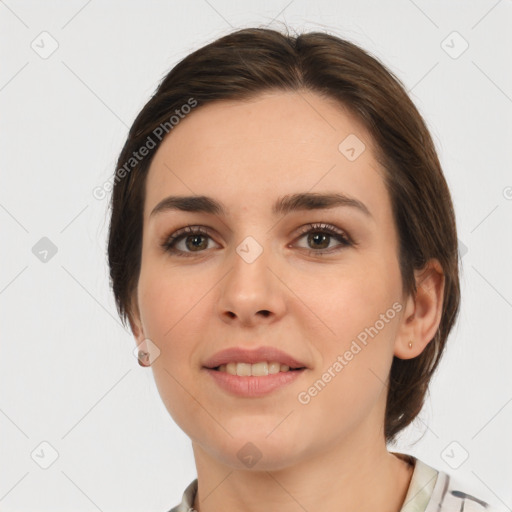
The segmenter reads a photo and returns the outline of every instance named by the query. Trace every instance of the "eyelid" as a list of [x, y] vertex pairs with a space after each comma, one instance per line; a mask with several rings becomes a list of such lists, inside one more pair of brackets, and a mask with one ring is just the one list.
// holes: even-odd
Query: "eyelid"
[[207, 236], [213, 240], [214, 236], [214, 231], [210, 228], [200, 225], [188, 225], [173, 231], [169, 235], [164, 235], [160, 244], [164, 249], [165, 249], [171, 246], [171, 244], [175, 243], [181, 238], [185, 235], [193, 235], [195, 234]]
[[323, 222], [312, 222], [304, 225], [299, 228], [298, 237], [300, 237], [310, 232], [315, 232], [315, 231], [331, 233], [340, 236], [344, 238], [349, 242], [355, 245], [355, 242], [352, 238], [347, 231], [337, 227], [335, 225]]
[[299, 247], [299, 249], [306, 252], [308, 256], [319, 257], [326, 257], [338, 254], [345, 249], [358, 246], [352, 238], [345, 230], [339, 228], [334, 225], [322, 222], [312, 222], [301, 227], [298, 235], [292, 243], [287, 246], [289, 247], [293, 247], [295, 243], [309, 233], [323, 233], [328, 235], [332, 239], [334, 238], [338, 243], [336, 246], [325, 249], [315, 249]]

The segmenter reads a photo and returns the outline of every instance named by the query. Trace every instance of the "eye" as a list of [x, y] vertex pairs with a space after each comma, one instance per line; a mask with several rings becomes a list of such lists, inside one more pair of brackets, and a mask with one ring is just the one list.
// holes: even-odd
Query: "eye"
[[[303, 226], [301, 229], [301, 234], [299, 238], [303, 238], [307, 235], [306, 243], [313, 245], [305, 248], [314, 247], [316, 249], [307, 251], [309, 255], [321, 255], [338, 251], [348, 246], [355, 245], [345, 233], [334, 226], [328, 224], [318, 223]], [[339, 242], [337, 246], [326, 249], [330, 244], [333, 239]]]
[[[317, 223], [305, 225], [301, 228], [299, 239], [303, 238], [307, 236], [307, 244], [311, 243], [314, 249], [308, 251], [308, 255], [321, 255], [335, 252], [347, 247], [355, 244], [345, 232], [329, 224]], [[164, 250], [178, 256], [182, 256], [187, 257], [192, 256], [196, 253], [200, 253], [209, 248], [209, 240], [213, 240], [208, 230], [202, 227], [190, 225], [178, 230], [166, 238], [164, 242], [161, 244]], [[338, 242], [337, 246], [327, 248], [333, 239]], [[184, 246], [180, 247], [178, 246], [184, 241]]]
[[[194, 226], [187, 226], [170, 235], [164, 242], [162, 246], [165, 250], [179, 256], [191, 256], [195, 253], [199, 253], [208, 248], [208, 241], [204, 242], [205, 238], [212, 239], [208, 231], [200, 227]], [[182, 240], [185, 242], [185, 248], [178, 247]]]

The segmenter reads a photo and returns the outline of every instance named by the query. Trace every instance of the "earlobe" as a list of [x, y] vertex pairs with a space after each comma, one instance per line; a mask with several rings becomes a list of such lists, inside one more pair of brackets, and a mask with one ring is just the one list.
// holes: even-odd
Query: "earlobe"
[[394, 347], [394, 355], [401, 359], [410, 359], [418, 356], [433, 339], [438, 329], [442, 314], [444, 290], [444, 274], [438, 259], [432, 259], [420, 270], [415, 271], [417, 293], [409, 295], [404, 313]]
[[145, 336], [144, 331], [138, 316], [134, 318], [130, 317], [130, 326], [133, 334], [136, 340], [136, 356], [138, 360], [139, 365], [145, 367], [151, 366], [151, 355], [150, 348], [148, 345], [148, 340]]

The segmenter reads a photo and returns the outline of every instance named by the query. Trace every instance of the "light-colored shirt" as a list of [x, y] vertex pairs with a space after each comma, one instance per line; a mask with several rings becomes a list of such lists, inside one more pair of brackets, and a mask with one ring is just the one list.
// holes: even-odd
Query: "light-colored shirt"
[[[451, 475], [433, 468], [413, 456], [400, 454], [403, 457], [407, 457], [414, 466], [413, 472], [406, 496], [400, 512], [499, 512], [499, 509], [491, 507], [488, 503], [477, 498], [468, 492], [466, 488], [454, 479]], [[185, 490], [180, 504], [173, 508], [168, 512], [194, 512], [193, 505], [197, 491], [198, 485], [197, 479], [194, 479]]]

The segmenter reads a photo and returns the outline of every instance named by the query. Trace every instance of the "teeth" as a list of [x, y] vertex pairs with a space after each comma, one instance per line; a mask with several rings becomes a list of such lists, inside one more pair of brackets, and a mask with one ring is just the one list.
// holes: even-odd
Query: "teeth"
[[[269, 375], [268, 374], [268, 363], [266, 362], [262, 362], [250, 365], [252, 364], [247, 364], [248, 369], [247, 372], [242, 375], [263, 376]], [[238, 365], [237, 367], [237, 371], [238, 373], [238, 369], [240, 365]]]
[[251, 376], [251, 364], [243, 363], [237, 363], [236, 368], [236, 375], [241, 376]]
[[273, 362], [268, 364], [268, 373], [270, 374], [274, 374], [279, 373], [281, 364], [277, 362]]
[[275, 362], [259, 362], [254, 364], [246, 363], [239, 363], [232, 362], [218, 366], [218, 370], [222, 372], [226, 372], [232, 375], [245, 376], [264, 376], [281, 372], [287, 372], [291, 369], [289, 366]]

